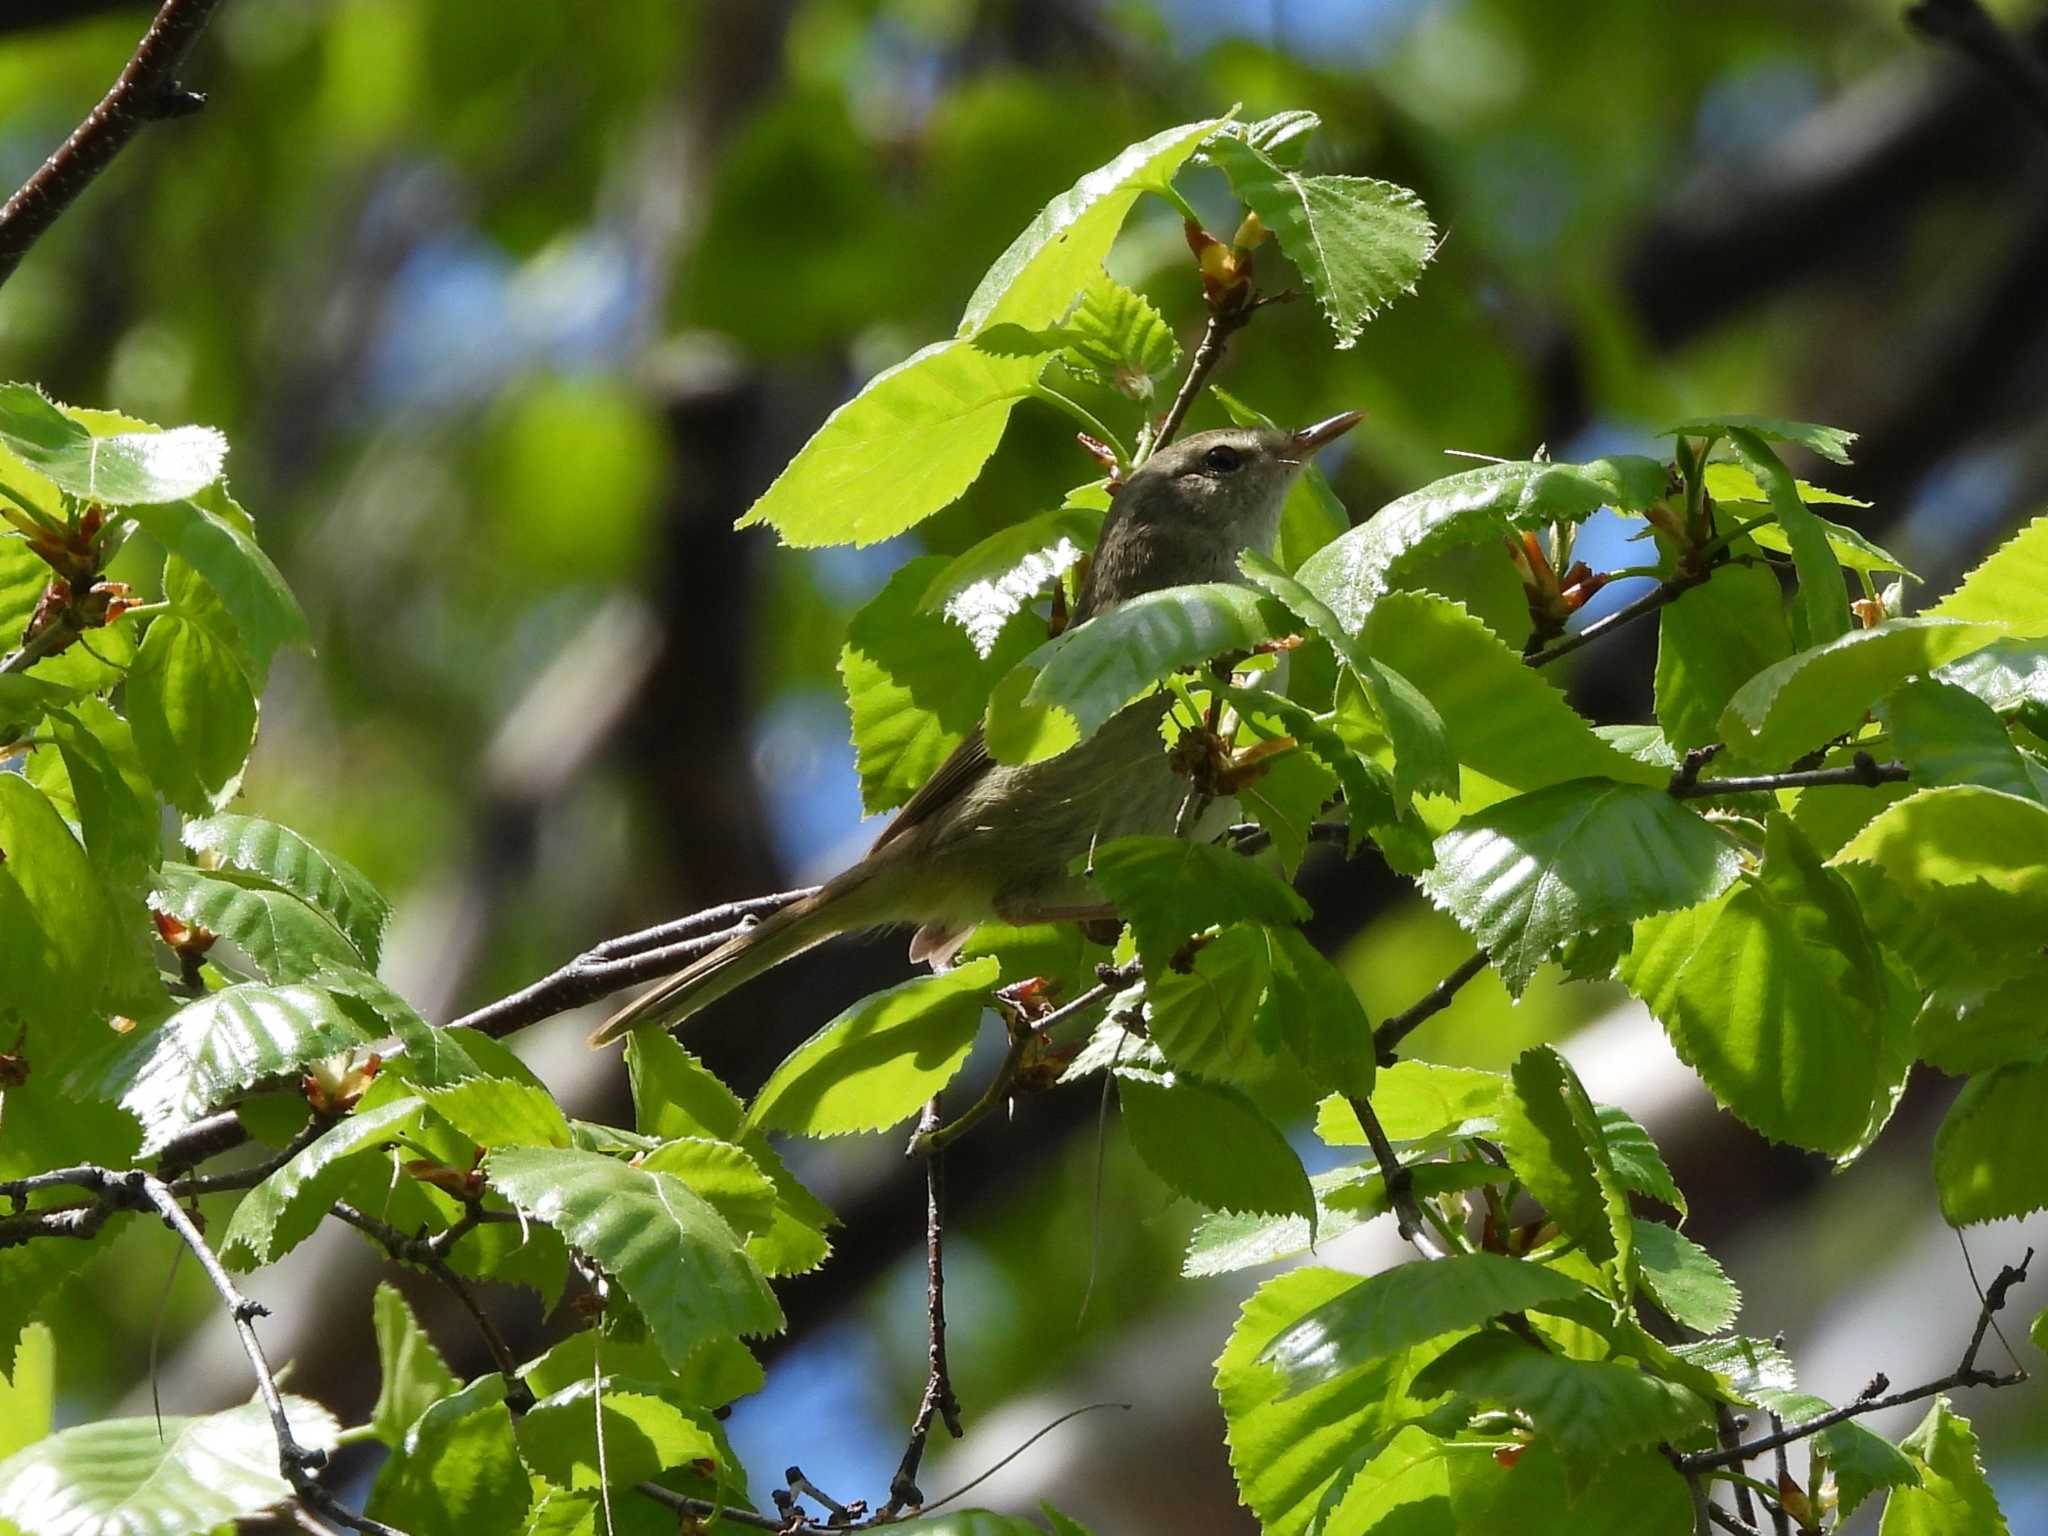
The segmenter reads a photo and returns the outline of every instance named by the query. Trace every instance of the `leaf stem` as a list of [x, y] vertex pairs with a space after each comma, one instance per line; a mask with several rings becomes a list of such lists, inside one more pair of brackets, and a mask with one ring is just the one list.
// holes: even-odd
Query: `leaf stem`
[[1026, 392], [1027, 396], [1060, 410], [1082, 425], [1083, 429], [1115, 451], [1120, 464], [1128, 465], [1131, 461], [1130, 451], [1117, 434], [1079, 402], [1042, 383], [1034, 382]]

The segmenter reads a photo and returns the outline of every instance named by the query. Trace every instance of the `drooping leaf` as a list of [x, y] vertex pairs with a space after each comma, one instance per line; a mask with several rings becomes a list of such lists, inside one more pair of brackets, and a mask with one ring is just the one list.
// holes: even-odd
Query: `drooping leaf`
[[409, 1095], [359, 1110], [336, 1123], [247, 1194], [239, 1204], [220, 1244], [220, 1258], [233, 1269], [253, 1269], [275, 1261], [313, 1233], [346, 1188], [358, 1165], [347, 1161], [362, 1152], [400, 1139], [417, 1125], [424, 1101]]
[[1668, 604], [1661, 610], [1655, 691], [1657, 719], [1672, 746], [1694, 748], [1721, 740], [1719, 721], [1730, 700], [1749, 679], [1791, 655], [1792, 645], [1777, 577], [1765, 568], [1730, 565]]
[[[0, 1523], [24, 1536], [99, 1536], [113, 1532], [168, 1536], [183, 1532], [205, 1532], [243, 1517], [254, 1517], [293, 1495], [280, 1471], [273, 1427], [262, 1402], [253, 1402], [203, 1417], [119, 1418], [81, 1424], [41, 1439], [0, 1463]], [[283, 1400], [294, 1441], [310, 1450], [332, 1451], [339, 1428], [326, 1408], [289, 1394]]]
[[1103, 507], [1070, 502], [1057, 509], [1000, 529], [944, 564], [926, 587], [916, 605], [920, 612], [940, 612], [966, 632], [978, 656], [988, 659], [1009, 620], [1094, 547], [1104, 514]]
[[1497, 1316], [1560, 1301], [1585, 1293], [1580, 1282], [1543, 1266], [1488, 1253], [1454, 1254], [1434, 1263], [1406, 1263], [1381, 1271], [1303, 1315], [1270, 1342], [1257, 1358], [1280, 1368], [1290, 1396], [1442, 1334], [1472, 1328]]
[[1170, 836], [1124, 837], [1101, 845], [1093, 851], [1091, 878], [1131, 927], [1147, 971], [1163, 971], [1188, 937], [1210, 926], [1245, 921], [1289, 928], [1310, 916], [1309, 906], [1291, 887], [1253, 861], [1220, 846]]
[[227, 445], [220, 432], [194, 425], [166, 431], [143, 431], [96, 435], [87, 425], [64, 413], [30, 385], [11, 383], [0, 385], [0, 442], [55, 483], [81, 500], [116, 506], [189, 497], [219, 479]]
[[600, 1154], [569, 1149], [505, 1148], [493, 1151], [484, 1163], [491, 1185], [532, 1219], [552, 1227], [616, 1282], [645, 1319], [670, 1368], [680, 1370], [696, 1346], [723, 1333], [754, 1337], [780, 1330], [783, 1311], [733, 1230], [708, 1203], [673, 1175], [636, 1168]]
[[1642, 1280], [1659, 1307], [1679, 1325], [1713, 1334], [1731, 1325], [1739, 1309], [1741, 1296], [1722, 1268], [1706, 1250], [1670, 1226], [1638, 1218], [1633, 1221], [1633, 1250]]
[[963, 338], [999, 322], [1034, 328], [1052, 324], [1063, 317], [1092, 273], [1099, 269], [1132, 206], [1146, 190], [1164, 190], [1182, 164], [1219, 125], [1214, 119], [1174, 127], [1130, 146], [1050, 201], [988, 270], [969, 301], [957, 334]]
[[1405, 570], [1449, 545], [1497, 541], [1512, 528], [1581, 521], [1604, 506], [1623, 511], [1642, 511], [1663, 497], [1666, 468], [1652, 459], [1623, 455], [1572, 464], [1532, 461], [1503, 462], [1447, 476], [1388, 504], [1302, 564], [1296, 578], [1330, 608], [1347, 632], [1357, 633], [1383, 595], [1401, 586]]
[[1971, 1077], [1943, 1120], [1935, 1141], [1934, 1174], [1944, 1217], [1955, 1227], [2022, 1215], [2048, 1206], [2048, 1165], [2041, 1160], [2048, 1151], [2048, 1062], [2036, 1060], [2016, 1063]]
[[1316, 1091], [1368, 1096], [1375, 1083], [1376, 1053], [1371, 1024], [1347, 976], [1318, 951], [1297, 928], [1270, 929], [1271, 975], [1263, 1008], [1272, 1016], [1270, 1023]]
[[180, 808], [197, 815], [213, 810], [217, 796], [238, 779], [255, 737], [258, 708], [245, 675], [230, 652], [202, 628], [172, 613], [152, 621], [126, 679], [125, 706], [142, 760], [161, 792]]
[[999, 966], [993, 957], [983, 957], [950, 971], [906, 982], [855, 1003], [789, 1054], [763, 1086], [748, 1114], [746, 1127], [821, 1136], [883, 1130], [910, 1117], [958, 1071], [975, 1041], [988, 990], [998, 979]]
[[153, 909], [236, 943], [254, 962], [265, 980], [277, 983], [306, 980], [329, 964], [361, 966], [366, 960], [331, 922], [295, 896], [273, 888], [215, 876], [188, 865], [167, 862], [158, 872], [150, 895]]
[[1968, 1421], [1953, 1412], [1945, 1396], [1937, 1398], [1918, 1428], [1901, 1443], [1901, 1448], [1921, 1472], [1920, 1486], [1896, 1487], [1888, 1497], [1878, 1536], [2008, 1536], [2009, 1528], [1984, 1472], [1974, 1431]]
[[1133, 598], [1045, 642], [1004, 675], [987, 702], [986, 732], [989, 749], [999, 763], [1029, 763], [1052, 757], [1094, 734], [1105, 722], [1175, 670], [1230, 652], [1243, 651], [1289, 631], [1289, 616], [1277, 602], [1233, 584], [1209, 583], [1168, 588]]
[[1995, 550], [1967, 575], [1954, 591], [1927, 610], [1931, 616], [2003, 624], [2013, 636], [2029, 638], [2048, 635], [2048, 563], [2048, 517], [2037, 517]]
[[1009, 669], [1033, 651], [1035, 623], [997, 624], [988, 653], [978, 656], [972, 638], [940, 615], [922, 611], [923, 596], [946, 568], [944, 557], [930, 556], [909, 562], [850, 621], [838, 665], [847, 697], [864, 808], [871, 812], [899, 806], [934, 773], [980, 718], [992, 689]]
[[1882, 706], [1896, 752], [1912, 772], [1913, 783], [1924, 786], [1974, 784], [2035, 800], [2041, 797], [2023, 759], [1991, 707], [1965, 689], [1925, 676], [1894, 690]]
[[[1805, 647], [1821, 646], [1850, 632], [1851, 621], [1839, 563], [1821, 520], [1800, 498], [1795, 479], [1768, 445], [1762, 432], [1755, 426], [1735, 425], [1729, 427], [1729, 444], [1765, 490], [1769, 504], [1787, 541], [1797, 574], [1792, 626], [1795, 643]], [[1812, 444], [1827, 440], [1809, 429], [1807, 437], [1794, 439]], [[1800, 424], [1776, 423], [1775, 427], [1804, 427]]]
[[1727, 836], [1660, 789], [1599, 779], [1575, 779], [1498, 803], [1467, 818], [1437, 840], [1435, 866], [1420, 882], [1432, 901], [1458, 919], [1488, 953], [1512, 994], [1519, 995], [1541, 962], [1573, 935], [1707, 900], [1727, 887], [1741, 868], [1739, 850]]
[[1937, 667], [1999, 638], [1997, 627], [1931, 617], [1888, 620], [1872, 628], [1849, 632], [1827, 643], [1797, 653], [1755, 675], [1733, 695], [1721, 717], [1721, 734], [1747, 761], [1780, 766], [1837, 736], [1853, 730], [1872, 706], [1909, 677], [1933, 672]]
[[1220, 135], [1207, 146], [1210, 157], [1226, 172], [1235, 193], [1262, 221], [1314, 291], [1336, 337], [1337, 349], [1352, 347], [1365, 323], [1400, 295], [1410, 292], [1436, 247], [1436, 231], [1419, 199], [1408, 189], [1387, 182], [1352, 176], [1310, 176], [1280, 165], [1252, 143]]
[[379, 1282], [373, 1298], [373, 1322], [380, 1368], [379, 1394], [369, 1422], [377, 1439], [394, 1448], [401, 1446], [406, 1432], [432, 1404], [454, 1393], [460, 1385], [396, 1288], [387, 1281]]
[[1307, 1174], [1282, 1133], [1242, 1093], [1225, 1085], [1123, 1068], [1117, 1071], [1119, 1101], [1125, 1128], [1141, 1158], [1170, 1187], [1212, 1210], [1312, 1214], [1315, 1206]]
[[407, 1430], [398, 1448], [381, 1468], [365, 1512], [372, 1518], [411, 1532], [520, 1531], [533, 1498], [533, 1488], [520, 1454], [501, 1376], [487, 1375], [428, 1407]]
[[224, 813], [183, 823], [179, 839], [204, 868], [229, 869], [260, 878], [295, 895], [329, 918], [347, 937], [372, 968], [379, 960], [381, 937], [390, 915], [390, 905], [361, 872], [344, 860], [313, 845], [301, 835], [273, 821], [247, 815]]
[[1626, 1301], [1633, 1283], [1632, 1262], [1633, 1224], [1626, 1191], [1616, 1171], [1595, 1107], [1564, 1056], [1550, 1046], [1537, 1046], [1520, 1055], [1510, 1073], [1510, 1091], [1502, 1101], [1500, 1137], [1511, 1167], [1561, 1230], [1576, 1240], [1585, 1255], [1608, 1271], [1613, 1293]]
[[701, 1460], [720, 1460], [718, 1442], [700, 1420], [700, 1412], [671, 1399], [660, 1383], [612, 1374], [600, 1382], [587, 1378], [566, 1386], [535, 1403], [521, 1419], [516, 1433], [527, 1464], [551, 1483], [573, 1489], [594, 1489], [607, 1484], [627, 1489], [668, 1469]]

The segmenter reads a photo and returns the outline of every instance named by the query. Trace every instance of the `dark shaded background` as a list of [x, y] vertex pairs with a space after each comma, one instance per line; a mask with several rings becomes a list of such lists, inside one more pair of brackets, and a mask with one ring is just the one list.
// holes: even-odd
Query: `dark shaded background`
[[[1218, 379], [1280, 419], [1369, 411], [1334, 477], [1355, 518], [1476, 453], [1570, 457], [1652, 445], [1660, 423], [1731, 408], [1825, 420], [1862, 431], [1857, 467], [1826, 478], [1876, 503], [1863, 524], [1939, 588], [2039, 506], [2048, 464], [2048, 136], [1981, 68], [1916, 40], [1890, 0], [1271, 0], [770, 0], [512, 6], [476, 0], [228, 0], [187, 72], [208, 110], [148, 132], [0, 290], [0, 367], [72, 401], [227, 430], [235, 486], [314, 617], [320, 654], [284, 664], [269, 694], [248, 799], [357, 861], [399, 904], [386, 974], [435, 1017], [499, 995], [608, 932], [829, 872], [862, 840], [835, 662], [845, 618], [911, 553], [962, 545], [1088, 472], [1059, 421], [1022, 409], [984, 485], [916, 534], [867, 551], [787, 552], [729, 527], [825, 413], [871, 372], [951, 329], [979, 273], [1045, 199], [1134, 138], [1229, 106], [1321, 112], [1316, 165], [1414, 185], [1449, 238], [1417, 292], [1338, 354], [1309, 304], [1263, 314]], [[1142, 1406], [1063, 1431], [1001, 1497], [1047, 1492], [1103, 1530], [1239, 1530], [1206, 1373], [1246, 1281], [1182, 1282], [1175, 1273], [1191, 1216], [1134, 1164], [1088, 1091], [1031, 1098], [956, 1154], [955, 1377], [979, 1436], [926, 1486], [986, 1463], [1061, 1409], [1106, 1392]], [[1926, 1144], [1948, 1089], [1923, 1082], [1879, 1151], [1846, 1177], [1765, 1147], [1689, 1093], [1646, 1019], [1620, 1013], [1573, 1048], [1603, 1091], [1659, 1124], [1706, 1240], [1751, 1295], [1745, 1326], [1821, 1356], [1814, 1388], [1847, 1394], [1918, 1347], [1938, 1373], [1975, 1309], [1953, 1241], [1934, 1229]], [[827, 1270], [793, 1283], [768, 1391], [732, 1424], [758, 1478], [795, 1460], [840, 1497], [881, 1494], [921, 1378], [920, 1197], [890, 1137], [807, 1152], [806, 1172], [847, 1221]], [[17, 185], [108, 85], [148, 15], [137, 5], [23, 0], [0, 10], [0, 182]], [[75, 1285], [58, 1347], [67, 1418], [147, 1403], [143, 1365], [172, 1240], [137, 1224]], [[1309, 871], [1318, 924], [1377, 1014], [1403, 1007], [1465, 952], [1460, 937], [1367, 861]], [[256, 1279], [297, 1388], [361, 1417], [373, 1256], [338, 1238]], [[691, 1044], [744, 1089], [838, 1006], [905, 971], [896, 944], [835, 945], [708, 1017]], [[1620, 1006], [1611, 990], [1540, 986], [1515, 1010], [1488, 980], [1415, 1041], [1421, 1054], [1491, 1063]], [[239, 1354], [189, 1269], [165, 1310], [165, 1406], [196, 1410], [246, 1393]], [[1979, 1404], [2015, 1530], [2042, 1516], [2041, 1413], [2024, 1391]], [[1174, 216], [1155, 207], [1132, 224], [1117, 262], [1191, 336], [1198, 308]], [[1581, 654], [1572, 688], [1604, 720], [1643, 718], [1653, 646], [1646, 630]], [[533, 1059], [583, 1113], [623, 1112], [623, 1073], [579, 1050], [583, 1020], [534, 1033]], [[476, 1370], [467, 1334], [407, 1280], [449, 1354]], [[537, 1305], [509, 1292], [496, 1299], [537, 1346]], [[1220, 183], [1190, 188], [1221, 229], [1235, 222]], [[2020, 1239], [1999, 1228], [1973, 1241], [1994, 1266]], [[2044, 33], [2031, 6], [2005, 5], [2018, 34]]]

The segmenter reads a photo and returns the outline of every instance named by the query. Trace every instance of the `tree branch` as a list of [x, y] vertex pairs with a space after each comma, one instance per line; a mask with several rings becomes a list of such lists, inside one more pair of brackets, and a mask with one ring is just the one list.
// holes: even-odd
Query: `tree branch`
[[1347, 1100], [1363, 1128], [1381, 1173], [1400, 1236], [1415, 1246], [1426, 1259], [1438, 1259], [1447, 1256], [1426, 1225], [1413, 1191], [1412, 1172], [1401, 1164], [1368, 1098], [1362, 1095], [1347, 1095]]
[[204, 100], [180, 88], [174, 76], [219, 4], [219, 0], [166, 0], [115, 83], [88, 116], [0, 210], [0, 284], [4, 284], [30, 249], [147, 123], [194, 111]]
[[[926, 1202], [928, 1378], [899, 1466], [891, 1480], [889, 1501], [881, 1513], [885, 1518], [923, 1505], [925, 1497], [915, 1480], [935, 1419], [941, 1420], [955, 1440], [963, 1434], [958, 1405], [947, 1365], [943, 1257], [944, 1193], [944, 1159], [942, 1151], [934, 1149], [926, 1158]], [[920, 1123], [920, 1135], [931, 1136], [939, 1129], [939, 1099], [935, 1095], [925, 1106]]]
[[1374, 1044], [1379, 1065], [1390, 1066], [1395, 1062], [1398, 1045], [1425, 1021], [1448, 1006], [1462, 987], [1485, 969], [1490, 957], [1482, 950], [1467, 959], [1432, 988], [1429, 993], [1401, 1013], [1384, 1020], [1374, 1031]]
[[1687, 774], [1687, 765], [1681, 765], [1667, 791], [1676, 798], [1687, 799], [1831, 786], [1876, 787], [1910, 780], [1910, 768], [1901, 762], [1878, 763], [1868, 752], [1857, 752], [1851, 764], [1834, 768], [1794, 771], [1776, 774], [1706, 779]]
[[1920, 0], [1905, 10], [1906, 23], [1927, 39], [1949, 45], [1978, 65], [2034, 116], [2040, 126], [2048, 130], [2048, 70], [2037, 55], [1998, 24], [1976, 0]]
[[1974, 1386], [1997, 1388], [2017, 1385], [2029, 1378], [2023, 1367], [2003, 1374], [1978, 1368], [1975, 1360], [1997, 1312], [2003, 1309], [2010, 1291], [2024, 1281], [2035, 1252], [2030, 1248], [2018, 1264], [2006, 1266], [1985, 1292], [1973, 1332], [1956, 1368], [1942, 1377], [1896, 1393], [1881, 1396], [1887, 1380], [1879, 1375], [1854, 1403], [1780, 1428], [1753, 1440], [1722, 1449], [1680, 1456], [1677, 1463], [1681, 1471], [1692, 1473], [1735, 1465], [1857, 1417], [1920, 1400], [1955, 1388]]
[[1572, 653], [1599, 638], [1673, 601], [1687, 591], [1706, 582], [1718, 566], [1708, 565], [1697, 570], [1667, 577], [1650, 591], [1577, 631], [1565, 635], [1525, 657], [1525, 662], [1532, 667], [1540, 667]]

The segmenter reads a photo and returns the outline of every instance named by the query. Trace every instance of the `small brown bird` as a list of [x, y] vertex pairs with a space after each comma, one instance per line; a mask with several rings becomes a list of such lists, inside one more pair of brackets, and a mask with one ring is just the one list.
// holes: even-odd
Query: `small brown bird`
[[[678, 1023], [762, 972], [842, 932], [899, 924], [919, 924], [909, 950], [913, 961], [949, 959], [977, 924], [993, 919], [1015, 924], [1090, 920], [1111, 913], [1072, 864], [1094, 844], [1122, 836], [1169, 833], [1189, 786], [1171, 769], [1159, 732], [1169, 699], [1158, 691], [1121, 710], [1088, 740], [1055, 757], [1022, 767], [995, 763], [978, 726], [901, 809], [859, 863], [635, 999], [591, 1037], [601, 1047], [640, 1025]], [[1271, 551], [1288, 488], [1310, 456], [1360, 421], [1354, 410], [1297, 430], [1237, 428], [1195, 434], [1155, 452], [1116, 492], [1073, 616], [1078, 624], [1140, 594], [1185, 583], [1241, 581], [1237, 560], [1243, 550]]]

